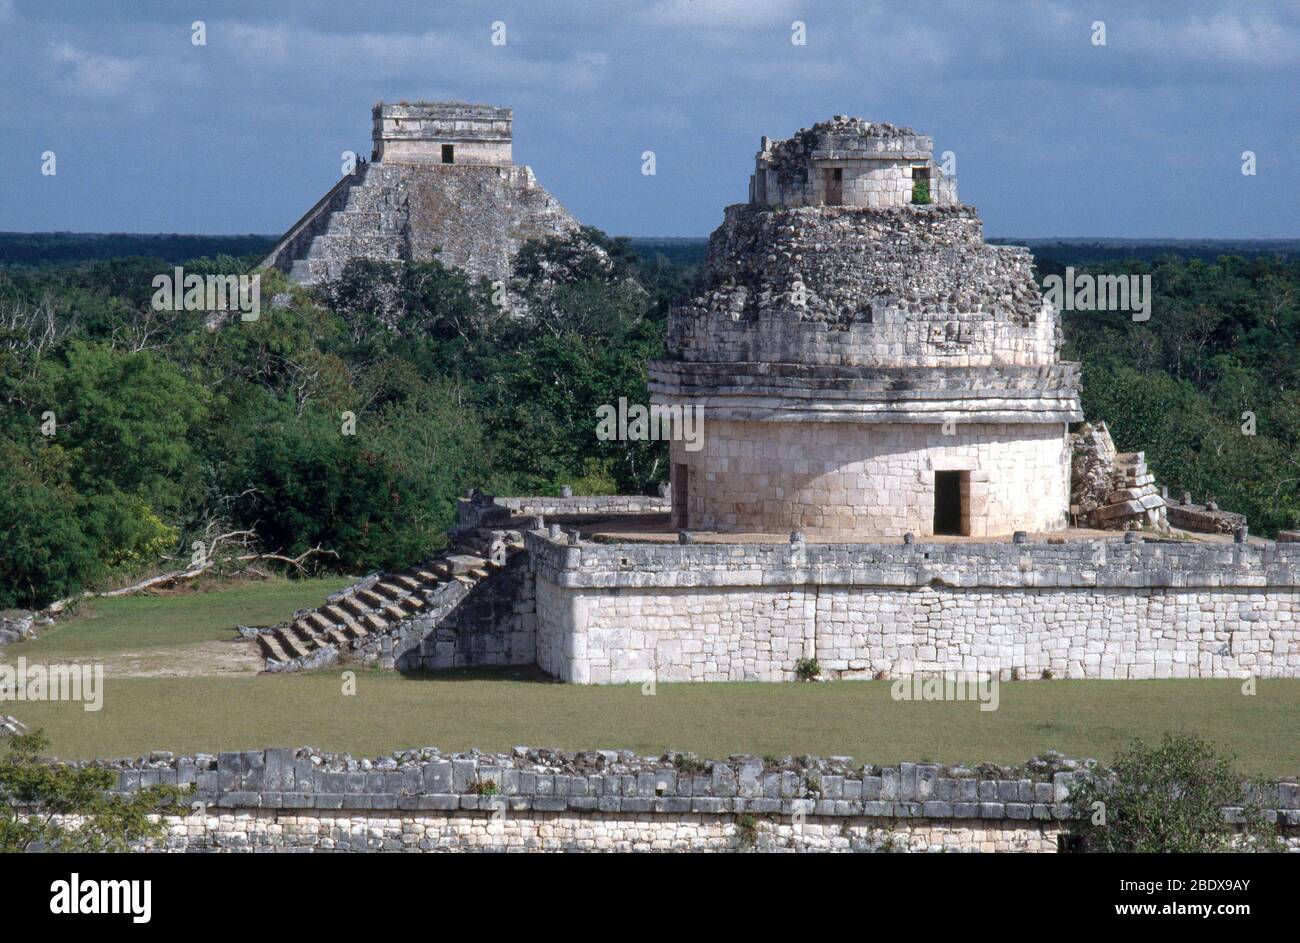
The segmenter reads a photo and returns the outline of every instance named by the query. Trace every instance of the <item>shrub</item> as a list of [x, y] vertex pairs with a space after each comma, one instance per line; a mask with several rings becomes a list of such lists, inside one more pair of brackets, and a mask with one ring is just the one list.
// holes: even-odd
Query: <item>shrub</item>
[[[1097, 852], [1182, 853], [1282, 850], [1276, 827], [1267, 821], [1255, 795], [1266, 783], [1245, 783], [1233, 768], [1230, 756], [1220, 755], [1213, 745], [1194, 735], [1166, 735], [1158, 747], [1149, 747], [1139, 740], [1119, 755], [1108, 777], [1103, 774], [1075, 784], [1066, 800], [1077, 820], [1069, 833], [1077, 850]], [[1240, 826], [1224, 820], [1223, 808], [1241, 808]]]
[[[49, 743], [40, 731], [11, 737], [5, 757], [0, 760], [0, 852], [126, 852], [142, 841], [163, 837], [166, 828], [160, 823], [150, 821], [149, 816], [169, 810], [177, 804], [181, 792], [172, 786], [154, 786], [123, 796], [108, 796], [105, 791], [117, 785], [114, 771], [101, 768], [77, 768], [48, 762], [39, 755]], [[63, 825], [59, 817], [76, 816], [82, 821], [74, 829]]]
[[796, 677], [801, 681], [812, 681], [817, 679], [821, 673], [821, 669], [818, 661], [814, 658], [801, 658], [796, 662], [795, 669]]

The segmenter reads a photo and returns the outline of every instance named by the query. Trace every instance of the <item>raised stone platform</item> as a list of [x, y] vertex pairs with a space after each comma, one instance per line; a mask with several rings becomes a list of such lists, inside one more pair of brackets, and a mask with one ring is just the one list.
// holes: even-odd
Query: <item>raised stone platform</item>
[[686, 544], [580, 542], [534, 530], [525, 535], [536, 595], [538, 665], [561, 679], [579, 683], [726, 680], [794, 680], [800, 659], [813, 659], [832, 678], [895, 678], [923, 671], [977, 671], [1001, 678], [1057, 678], [1300, 677], [1300, 545], [1162, 540], [1138, 541], [1083, 539], [1019, 543], [974, 542], [869, 544], [700, 542]]

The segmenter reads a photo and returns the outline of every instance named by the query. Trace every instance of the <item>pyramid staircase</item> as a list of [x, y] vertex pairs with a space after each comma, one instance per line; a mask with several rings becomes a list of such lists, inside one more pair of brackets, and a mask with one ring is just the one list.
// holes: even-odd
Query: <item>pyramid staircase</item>
[[400, 169], [371, 163], [364, 166], [362, 180], [347, 190], [343, 205], [329, 211], [310, 240], [305, 257], [294, 260], [290, 268], [290, 276], [299, 281], [316, 281], [339, 276], [351, 258], [358, 257], [395, 261], [401, 261], [406, 255], [406, 211], [407, 195]]
[[298, 611], [289, 622], [257, 634], [257, 643], [270, 671], [292, 671], [325, 665], [394, 631], [399, 625], [431, 608], [440, 588], [455, 580], [469, 591], [507, 566], [509, 558], [523, 550], [522, 537], [516, 532], [475, 532], [459, 533], [451, 551], [399, 572], [373, 575], [329, 597], [325, 604], [315, 609]]

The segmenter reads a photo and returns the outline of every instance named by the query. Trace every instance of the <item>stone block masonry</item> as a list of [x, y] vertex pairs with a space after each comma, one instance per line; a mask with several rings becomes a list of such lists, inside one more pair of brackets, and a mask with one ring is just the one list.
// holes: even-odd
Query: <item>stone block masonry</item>
[[994, 672], [1002, 679], [1039, 677], [1104, 679], [1300, 677], [1300, 545], [1207, 544], [1176, 541], [1076, 541], [1056, 543], [850, 544], [577, 544], [532, 531], [524, 536], [535, 578], [538, 665], [570, 683], [793, 680], [798, 659], [814, 658], [831, 678], [891, 678], [926, 670]]
[[[886, 767], [855, 765], [849, 757], [761, 759], [745, 755], [709, 762], [672, 753], [656, 758], [609, 750], [574, 753], [518, 748], [508, 754], [444, 753], [429, 748], [396, 752], [375, 760], [289, 749], [114, 761], [120, 792], [158, 784], [184, 787], [200, 809], [184, 816], [166, 816], [167, 836], [148, 849], [158, 851], [736, 851], [1053, 851], [1069, 820], [1068, 789], [1091, 765], [1052, 754], [1018, 768], [960, 767], [905, 763]], [[1300, 786], [1278, 782], [1261, 798], [1272, 820], [1282, 822], [1288, 842], [1300, 850]]]
[[[1207, 543], [1167, 539], [925, 543], [573, 543], [568, 523], [556, 536], [531, 528], [539, 515], [552, 522], [569, 520], [579, 530], [594, 519], [662, 515], [670, 507], [668, 498], [585, 497], [500, 499], [477, 494], [460, 502], [456, 542], [477, 556], [452, 554], [431, 565], [448, 572], [414, 611], [348, 644], [343, 658], [409, 671], [475, 666], [533, 665], [570, 683], [794, 680], [799, 659], [815, 659], [829, 679], [895, 678], [923, 671], [976, 671], [1011, 678], [1097, 678], [1102, 679], [1300, 677], [1300, 543]], [[498, 543], [505, 552], [500, 562], [490, 560]], [[401, 580], [377, 577], [380, 589]]]
[[890, 424], [733, 422], [710, 420], [701, 450], [691, 452], [678, 441], [670, 443], [671, 461], [687, 470], [686, 511], [692, 527], [707, 530], [771, 533], [795, 528], [824, 536], [934, 534], [935, 473], [954, 472], [962, 478], [965, 534], [976, 536], [1059, 530], [1065, 528], [1069, 493], [1064, 424], [960, 424], [947, 433], [938, 425]]
[[304, 285], [339, 276], [353, 257], [385, 261], [436, 261], [488, 280], [508, 280], [512, 273], [512, 260], [524, 241], [565, 235], [578, 226], [558, 202], [538, 184], [530, 168], [524, 166], [371, 164], [359, 167], [356, 174], [344, 179], [286, 234], [262, 265], [282, 269]]
[[806, 205], [905, 206], [914, 202], [914, 189], [919, 178], [925, 179], [924, 189], [930, 201], [945, 204], [957, 202], [956, 182], [933, 163], [933, 139], [907, 128], [838, 115], [833, 120], [818, 123], [783, 141], [763, 137], [750, 184], [750, 201], [771, 205]]

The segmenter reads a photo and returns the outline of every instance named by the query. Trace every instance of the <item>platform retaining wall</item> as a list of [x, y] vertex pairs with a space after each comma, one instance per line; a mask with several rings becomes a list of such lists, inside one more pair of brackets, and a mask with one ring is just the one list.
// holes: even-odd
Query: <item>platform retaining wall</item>
[[1300, 546], [1118, 540], [1016, 543], [892, 544], [578, 544], [538, 531], [525, 535], [535, 579], [538, 663], [543, 670], [574, 683], [794, 679], [799, 659], [814, 659], [830, 678], [893, 678], [924, 671], [971, 671], [1011, 678], [1196, 678], [1300, 677]]
[[[167, 835], [150, 848], [162, 851], [463, 851], [475, 850], [914, 851], [1053, 851], [1069, 820], [1068, 791], [1089, 765], [1057, 756], [1033, 760], [1020, 768], [958, 767], [906, 763], [883, 767], [858, 765], [846, 757], [763, 760], [745, 755], [712, 762], [671, 754], [656, 758], [609, 750], [571, 753], [520, 748], [509, 754], [442, 754], [430, 747], [369, 761], [308, 750], [275, 749], [117, 762], [118, 792], [165, 784], [185, 788], [190, 814], [166, 817]], [[1279, 782], [1260, 800], [1294, 845], [1300, 822], [1300, 786]]]

